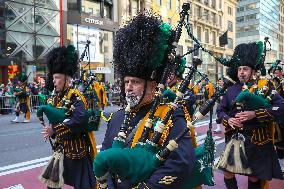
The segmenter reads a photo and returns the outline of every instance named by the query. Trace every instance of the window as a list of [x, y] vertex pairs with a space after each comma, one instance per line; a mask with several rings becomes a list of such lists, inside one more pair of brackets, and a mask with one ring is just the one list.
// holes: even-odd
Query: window
[[[191, 63], [192, 62], [193, 54], [193, 53], [189, 54], [187, 56], [187, 61]], [[192, 48], [188, 46], [187, 47], [187, 52], [192, 50]]]
[[201, 12], [201, 7], [197, 5], [196, 8], [196, 14], [199, 19], [202, 15]]
[[178, 14], [180, 11], [180, 0], [177, 0], [176, 3], [176, 10]]
[[204, 4], [208, 6], [209, 4], [209, 0], [204, 0]]
[[93, 8], [89, 8], [88, 14], [89, 13], [93, 14]]
[[198, 40], [201, 40], [201, 27], [199, 26], [197, 26], [197, 36]]
[[233, 15], [232, 10], [232, 8], [228, 6], [228, 13], [229, 15]]
[[234, 32], [233, 31], [233, 23], [230, 21], [228, 21], [228, 31]]
[[240, 7], [238, 7], [237, 10], [237, 12], [241, 12], [244, 11], [244, 6]]
[[172, 1], [171, 0], [167, 0], [167, 8], [168, 10], [172, 9]]
[[250, 10], [258, 8], [257, 7], [257, 3], [252, 3], [247, 5], [246, 6], [246, 10]]
[[209, 20], [209, 10], [205, 9], [204, 10], [204, 15], [206, 20]]
[[157, 4], [158, 6], [162, 6], [162, 0], [157, 0]]
[[245, 21], [253, 20], [257, 18], [257, 14], [253, 14], [245, 16]]
[[216, 32], [214, 31], [212, 31], [212, 41], [213, 45], [216, 45]]
[[216, 15], [215, 13], [212, 13], [212, 20], [214, 24], [217, 24]]
[[240, 16], [242, 17], [237, 17], [236, 21], [239, 22], [244, 22], [244, 16]]
[[138, 0], [132, 0], [131, 6], [132, 10], [131, 9], [132, 15], [133, 16], [134, 16], [138, 14], [139, 10], [139, 5]]
[[104, 5], [104, 17], [107, 18], [111, 19], [111, 12], [112, 8], [111, 10], [111, 5], [106, 3]]
[[82, 2], [81, 11], [83, 12], [92, 14], [97, 17], [102, 17], [101, 12], [101, 7], [100, 2], [93, 1], [87, 0], [82, 0]]
[[211, 0], [211, 6], [214, 10], [216, 7], [216, 0]]
[[219, 17], [219, 24], [222, 28], [222, 18], [220, 14]]
[[219, 9], [222, 9], [222, 0], [219, 0]]
[[233, 49], [233, 39], [229, 38], [228, 39], [228, 48]]
[[78, 5], [77, 0], [68, 0], [67, 2], [67, 6], [68, 10], [79, 10], [79, 9]]
[[207, 29], [205, 29], [205, 43], [209, 43], [209, 30]]

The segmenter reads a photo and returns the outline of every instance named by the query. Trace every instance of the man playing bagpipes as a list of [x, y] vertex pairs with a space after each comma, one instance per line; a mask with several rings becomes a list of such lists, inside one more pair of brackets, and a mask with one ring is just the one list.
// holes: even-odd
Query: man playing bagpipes
[[[130, 108], [129, 118], [125, 120], [124, 117], [129, 110], [120, 110], [114, 114], [107, 127], [107, 129], [100, 154], [114, 148], [112, 144], [115, 137], [117, 137], [122, 124], [126, 124], [129, 135], [126, 139], [125, 144], [125, 148], [137, 149], [138, 140], [140, 139], [146, 123], [147, 118], [155, 96], [157, 84], [161, 79], [166, 65], [164, 59], [172, 34], [170, 26], [164, 23], [157, 17], [148, 13], [140, 13], [125, 26], [118, 31], [114, 45], [114, 60], [115, 68], [120, 77], [123, 82], [123, 92], [127, 103]], [[189, 178], [193, 170], [195, 157], [192, 142], [189, 134], [181, 139], [178, 148], [170, 154], [169, 158], [148, 177], [144, 181], [134, 185], [128, 180], [122, 178], [116, 175], [111, 175], [107, 180], [108, 188], [126, 189], [135, 188], [146, 188], [165, 189], [180, 188], [185, 181]], [[171, 117], [159, 141], [159, 145], [163, 146], [167, 144], [169, 140], [177, 136], [186, 126], [186, 120], [183, 111], [178, 107]], [[155, 112], [155, 119], [158, 123], [165, 116], [168, 110], [166, 106], [158, 106]], [[140, 159], [139, 162], [132, 162], [134, 166], [148, 160]], [[126, 164], [124, 170], [132, 170], [136, 167], [130, 167]], [[138, 159], [141, 157], [137, 154]], [[149, 134], [152, 136], [153, 132]]]
[[15, 119], [10, 122], [13, 122], [18, 123], [19, 121], [19, 116], [21, 111], [22, 113], [23, 111], [25, 120], [24, 119], [23, 123], [29, 123], [30, 121], [30, 94], [29, 90], [27, 86], [27, 82], [28, 76], [23, 73], [20, 78], [19, 83], [19, 88], [14, 89], [14, 96], [16, 97], [17, 101], [15, 109], [16, 117]]
[[220, 104], [217, 109], [217, 114], [218, 118], [222, 119], [222, 123], [225, 128], [225, 139], [226, 147], [218, 162], [217, 167], [223, 171], [225, 184], [228, 189], [238, 189], [235, 174], [242, 174], [248, 176], [248, 189], [255, 189], [266, 188], [268, 184], [267, 180], [271, 180], [272, 178], [283, 179], [276, 153], [273, 144], [273, 133], [275, 120], [284, 115], [284, 101], [281, 96], [273, 91], [272, 86], [268, 90], [266, 87], [262, 88], [255, 93], [253, 77], [257, 70], [263, 71], [265, 57], [262, 56], [263, 46], [263, 42], [253, 42], [255, 43], [241, 44], [235, 47], [233, 57], [239, 58], [239, 64], [229, 68], [228, 73], [237, 83], [229, 88], [223, 97]]
[[[271, 76], [274, 83], [274, 86], [279, 94], [284, 98], [284, 84], [282, 68], [279, 65], [281, 61], [280, 60], [276, 60], [276, 61], [271, 67], [268, 71], [268, 72]], [[284, 120], [279, 120], [277, 123], [275, 131], [275, 143], [277, 154], [279, 159], [284, 159]], [[283, 168], [282, 171], [283, 172], [284, 172]]]
[[[183, 79], [183, 76], [182, 76], [185, 70], [186, 63], [186, 59], [184, 58], [183, 57], [175, 70], [175, 72], [169, 74], [169, 76], [167, 80], [168, 90], [167, 89], [164, 93], [164, 95], [168, 96], [167, 92], [170, 94], [174, 94], [174, 96], [169, 98], [175, 99], [175, 94], [178, 90], [180, 86]], [[194, 113], [194, 109], [193, 105], [195, 104], [196, 100], [196, 98], [192, 91], [194, 90], [190, 88], [191, 86], [189, 85], [183, 100], [183, 109], [187, 112], [184, 114], [190, 115], [188, 116], [192, 117]]]
[[94, 160], [96, 153], [96, 145], [94, 135], [94, 133], [87, 128], [88, 124], [85, 113], [87, 108], [87, 102], [84, 96], [76, 89], [72, 88], [71, 80], [78, 68], [78, 56], [75, 50], [74, 46], [69, 45], [53, 49], [48, 56], [47, 64], [49, 72], [49, 80], [53, 80], [46, 83], [53, 83], [55, 96], [49, 99], [47, 105], [38, 108], [37, 115], [44, 126], [43, 113], [49, 118], [50, 126], [45, 125], [42, 132], [45, 141], [51, 137], [55, 139], [52, 146], [54, 152], [49, 162], [43, 171], [39, 178], [49, 188], [60, 188], [65, 184], [72, 186], [76, 189], [88, 189], [96, 187], [96, 182], [92, 167], [92, 161]]

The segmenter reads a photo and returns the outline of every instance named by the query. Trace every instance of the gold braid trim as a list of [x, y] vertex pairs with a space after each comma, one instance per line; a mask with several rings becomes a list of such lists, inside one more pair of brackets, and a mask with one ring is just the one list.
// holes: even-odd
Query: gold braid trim
[[[138, 126], [138, 128], [134, 136], [131, 147], [135, 147], [135, 146], [140, 138], [142, 134], [147, 120], [149, 116], [149, 111]], [[161, 105], [163, 106], [159, 106], [155, 112], [155, 117], [158, 117], [162, 119], [166, 116], [167, 113], [170, 109], [171, 108], [167, 105]], [[170, 128], [173, 126], [172, 121], [171, 119], [167, 124], [165, 129], [159, 142], [160, 145], [164, 145], [163, 144], [167, 138], [169, 133]], [[151, 137], [152, 137], [151, 133], [150, 136]]]
[[[197, 142], [195, 134], [195, 130], [192, 126], [190, 129], [190, 133], [189, 133], [192, 139], [192, 143], [194, 148], [198, 147], [197, 146]], [[189, 113], [187, 109], [183, 104], [182, 107], [182, 108], [184, 112], [186, 121], [189, 122], [187, 121], [191, 122], [191, 118]]]
[[[66, 100], [70, 100], [73, 95], [74, 95], [82, 101], [85, 107], [85, 109], [88, 109], [88, 104], [86, 99], [79, 90], [75, 89], [69, 89], [69, 91], [64, 96], [57, 104], [56, 108], [62, 107], [64, 101], [65, 102]], [[94, 133], [93, 131], [87, 133], [90, 143], [90, 147], [89, 152], [91, 159], [94, 160], [96, 156], [97, 152], [96, 146], [96, 142], [95, 138]], [[52, 104], [54, 107], [55, 98], [56, 97], [52, 98]]]

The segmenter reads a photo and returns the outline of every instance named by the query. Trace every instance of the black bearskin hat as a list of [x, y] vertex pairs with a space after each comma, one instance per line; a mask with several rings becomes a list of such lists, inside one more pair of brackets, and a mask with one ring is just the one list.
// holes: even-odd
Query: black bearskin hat
[[281, 63], [281, 60], [275, 60], [277, 61], [273, 64], [272, 65], [269, 69], [268, 72], [270, 74], [275, 74], [273, 73], [277, 70], [282, 71], [282, 68], [279, 66], [277, 65]]
[[73, 77], [76, 72], [77, 73], [79, 60], [78, 59], [78, 55], [73, 45], [68, 45], [67, 47], [65, 46], [59, 47], [52, 49], [48, 55], [47, 54], [47, 59], [48, 77], [46, 83], [48, 89], [51, 90], [53, 89], [52, 85], [52, 80], [53, 74], [58, 73], [64, 74]]
[[229, 67], [227, 71], [227, 75], [233, 79], [233, 80], [238, 81], [238, 79], [237, 75], [238, 71], [237, 71], [239, 66], [248, 66], [255, 70], [260, 70], [262, 75], [266, 75], [266, 72], [262, 55], [263, 49], [263, 42], [259, 41], [259, 42], [248, 43], [244, 43], [240, 44], [235, 47], [233, 57], [231, 58], [235, 58], [239, 60], [236, 64]]
[[114, 44], [114, 55], [113, 53], [115, 70], [122, 79], [126, 76], [131, 76], [141, 78], [147, 80], [154, 80], [159, 82], [162, 76], [165, 66], [166, 58], [169, 44], [171, 44], [172, 37], [173, 32], [169, 24], [164, 23], [156, 16], [148, 12], [140, 13], [130, 21], [127, 25], [122, 28], [117, 32], [116, 37]]

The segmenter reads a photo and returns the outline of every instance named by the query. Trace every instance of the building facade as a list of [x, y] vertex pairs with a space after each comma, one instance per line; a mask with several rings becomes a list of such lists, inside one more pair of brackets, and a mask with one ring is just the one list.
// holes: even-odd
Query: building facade
[[50, 49], [60, 44], [60, 36], [61, 30], [60, 23], [61, 21], [60, 0], [5, 0], [0, 2], [0, 69], [1, 67], [0, 76], [0, 83], [7, 83], [9, 78], [13, 78], [19, 72], [25, 72], [30, 75], [28, 81], [32, 81], [37, 69], [44, 76], [44, 67], [42, 66], [45, 55], [49, 52]]
[[[114, 71], [112, 63], [113, 41], [115, 32], [118, 28], [117, 13], [118, 8], [117, 5], [118, 0], [64, 0], [65, 7], [63, 6], [63, 26], [63, 38], [64, 44], [71, 44], [75, 46], [79, 53], [81, 59], [80, 63], [81, 69], [88, 70], [93, 73], [96, 73], [97, 78], [101, 81], [107, 81], [114, 82]], [[87, 40], [91, 43], [87, 47]]]
[[283, 37], [283, 32], [284, 31], [280, 32], [281, 27], [279, 27], [280, 15], [279, 6], [281, 1], [277, 0], [238, 0], [237, 15], [237, 31], [236, 36], [237, 40], [237, 44], [244, 43], [244, 42], [263, 41], [265, 37], [269, 37], [269, 40], [271, 44], [271, 50], [267, 52], [266, 57], [266, 62], [269, 63], [275, 62], [276, 59], [280, 58], [281, 53], [280, 52], [281, 43], [281, 34]]
[[[179, 12], [181, 11], [182, 3], [189, 2], [191, 6], [189, 13], [191, 18], [189, 19], [191, 31], [196, 38], [201, 42], [202, 46], [211, 51], [217, 57], [230, 57], [233, 53], [233, 49], [235, 45], [235, 24], [236, 16], [235, 12], [236, 6], [236, 0], [196, 0], [192, 1], [186, 0], [153, 0], [151, 8], [156, 12], [159, 13], [164, 21], [170, 23], [175, 28], [179, 19]], [[203, 60], [203, 64], [198, 69], [202, 72], [208, 75], [211, 81], [215, 81], [225, 73], [225, 68], [207, 53], [200, 50], [198, 56]], [[183, 54], [192, 49], [195, 43], [189, 38], [187, 33], [183, 27], [183, 32], [179, 43], [178, 52]], [[219, 37], [228, 30], [228, 44], [224, 47], [220, 47], [219, 42]], [[191, 66], [193, 54], [187, 55], [188, 66]]]

